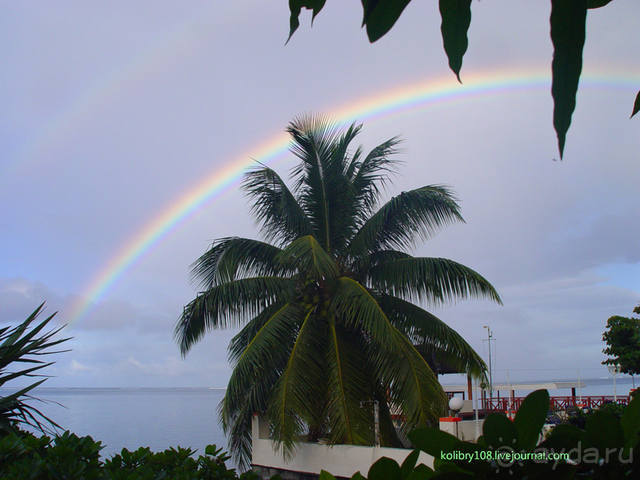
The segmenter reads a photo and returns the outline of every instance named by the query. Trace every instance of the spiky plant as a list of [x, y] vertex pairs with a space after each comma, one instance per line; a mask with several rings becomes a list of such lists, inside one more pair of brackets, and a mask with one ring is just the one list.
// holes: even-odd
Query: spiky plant
[[[12, 380], [28, 377], [44, 377], [38, 371], [56, 362], [44, 362], [38, 357], [62, 352], [68, 350], [50, 350], [50, 348], [69, 340], [69, 338], [53, 339], [63, 327], [48, 331], [43, 330], [56, 314], [51, 315], [36, 325], [32, 325], [44, 307], [44, 302], [32, 312], [25, 321], [14, 327], [8, 326], [0, 329], [0, 388]], [[28, 393], [45, 381], [45, 377], [11, 394], [0, 396], [0, 432], [7, 431], [21, 425], [29, 425], [45, 433], [49, 432], [51, 427], [59, 426], [30, 403], [38, 399]], [[12, 367], [16, 368], [18, 364], [32, 365], [27, 368], [8, 370]]]
[[174, 330], [183, 356], [209, 329], [243, 327], [229, 345], [229, 355], [234, 367], [220, 410], [223, 426], [230, 439], [230, 449], [242, 466], [251, 456], [251, 418], [255, 411], [267, 416], [272, 437], [289, 454], [302, 435], [313, 438], [327, 437], [331, 443], [369, 444], [373, 441], [371, 401], [379, 401], [382, 444], [398, 444], [389, 409], [400, 410], [407, 430], [433, 422], [446, 408], [446, 397], [423, 353], [437, 354], [462, 371], [478, 377], [485, 375], [485, 364], [463, 338], [437, 317], [411, 302], [417, 300], [434, 305], [464, 297], [486, 297], [500, 303], [499, 295], [487, 280], [470, 268], [445, 258], [413, 257], [404, 251], [420, 239], [425, 240], [446, 224], [463, 221], [457, 201], [448, 188], [433, 184], [399, 194], [377, 208], [384, 188], [398, 163], [392, 156], [397, 152], [398, 138], [391, 138], [364, 155], [361, 146], [352, 152], [348, 148], [362, 127], [358, 124], [342, 130], [317, 117], [302, 117], [290, 123], [287, 130], [292, 138], [291, 152], [301, 161], [292, 171], [292, 189], [272, 169], [262, 166], [247, 172], [243, 184], [265, 241], [234, 237], [220, 238], [193, 264], [193, 275], [204, 288], [185, 308]]

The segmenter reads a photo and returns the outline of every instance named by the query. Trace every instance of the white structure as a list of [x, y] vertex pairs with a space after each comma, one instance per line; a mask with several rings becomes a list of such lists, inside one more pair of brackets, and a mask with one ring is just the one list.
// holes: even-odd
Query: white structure
[[[301, 442], [297, 446], [294, 457], [288, 460], [284, 459], [282, 453], [274, 450], [274, 444], [268, 437], [268, 425], [255, 414], [252, 423], [252, 466], [304, 474], [319, 474], [323, 469], [338, 477], [350, 477], [359, 470], [365, 477], [371, 465], [381, 457], [389, 457], [401, 464], [413, 450], [407, 449], [367, 446], [345, 445], [327, 445]], [[421, 451], [417, 464], [423, 463], [433, 469], [433, 457]], [[283, 478], [287, 478], [284, 474]]]

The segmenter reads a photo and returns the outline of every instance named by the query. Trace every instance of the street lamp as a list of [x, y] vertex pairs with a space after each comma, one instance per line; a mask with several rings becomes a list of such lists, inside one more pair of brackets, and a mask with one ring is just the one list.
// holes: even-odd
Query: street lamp
[[614, 365], [608, 365], [608, 369], [609, 373], [613, 376], [613, 381], [614, 399], [614, 403], [617, 403], [616, 381], [616, 375], [620, 373], [621, 369], [621, 367], [618, 363]]
[[489, 365], [489, 390], [490, 400], [493, 396], [493, 392], [492, 371], [491, 348], [491, 342], [493, 337], [493, 333], [488, 325], [484, 325], [483, 328], [486, 328], [488, 337], [487, 339], [488, 343], [489, 357], [488, 355]]

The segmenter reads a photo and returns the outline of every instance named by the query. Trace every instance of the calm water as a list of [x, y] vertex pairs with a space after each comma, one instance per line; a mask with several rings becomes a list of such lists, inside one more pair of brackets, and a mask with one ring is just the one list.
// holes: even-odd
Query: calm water
[[226, 439], [218, 422], [217, 407], [224, 394], [224, 390], [203, 388], [183, 389], [138, 389], [82, 388], [65, 389], [53, 388], [40, 388], [35, 391], [35, 396], [64, 405], [34, 402], [33, 405], [66, 429], [70, 430], [80, 436], [89, 435], [102, 442], [105, 447], [101, 452], [103, 457], [108, 457], [124, 448], [132, 450], [145, 445], [156, 451], [177, 446], [190, 447], [203, 454], [205, 445], [214, 444], [227, 448]]

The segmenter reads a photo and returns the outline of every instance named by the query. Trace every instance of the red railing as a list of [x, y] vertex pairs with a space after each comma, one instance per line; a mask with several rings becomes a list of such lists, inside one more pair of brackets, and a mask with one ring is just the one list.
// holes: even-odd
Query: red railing
[[[583, 408], [599, 408], [605, 404], [610, 403], [617, 403], [621, 405], [627, 405], [630, 400], [630, 396], [617, 396], [617, 399], [612, 396], [552, 396], [550, 399], [550, 410], [554, 411], [563, 410], [574, 407]], [[492, 398], [483, 398], [481, 404], [483, 410], [494, 411], [517, 411], [525, 397], [502, 397], [498, 398], [494, 397]]]

